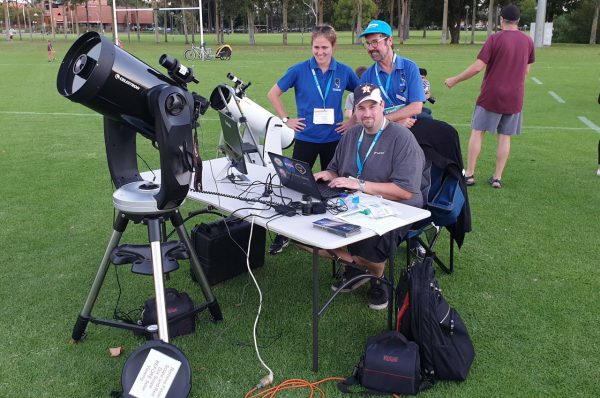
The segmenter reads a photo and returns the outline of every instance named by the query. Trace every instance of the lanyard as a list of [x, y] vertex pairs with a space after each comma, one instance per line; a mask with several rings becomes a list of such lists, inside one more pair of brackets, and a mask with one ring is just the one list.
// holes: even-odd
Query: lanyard
[[333, 77], [333, 72], [331, 75], [328, 81], [325, 93], [325, 95], [323, 95], [321, 88], [317, 79], [315, 70], [311, 69], [312, 74], [318, 91], [323, 101], [323, 108], [326, 108], [325, 102], [328, 94]]
[[382, 126], [377, 133], [366, 154], [365, 155], [364, 161], [361, 162], [359, 153], [361, 145], [363, 140], [364, 134], [364, 127], [358, 140], [357, 147], [356, 160], [358, 173], [357, 178], [361, 177], [364, 166], [372, 150], [375, 146], [379, 138], [384, 130], [386, 126], [386, 120], [385, 117]]
[[388, 76], [386, 82], [385, 89], [382, 85], [379, 75], [378, 67], [379, 67], [378, 63], [376, 63], [375, 68], [375, 72], [378, 83], [378, 85], [381, 91], [386, 98], [386, 99], [390, 104], [394, 104], [394, 102], [389, 96], [387, 92], [389, 90], [391, 79], [391, 77], [395, 68], [396, 60], [396, 54], [394, 54], [392, 62], [392, 64], [394, 67]]

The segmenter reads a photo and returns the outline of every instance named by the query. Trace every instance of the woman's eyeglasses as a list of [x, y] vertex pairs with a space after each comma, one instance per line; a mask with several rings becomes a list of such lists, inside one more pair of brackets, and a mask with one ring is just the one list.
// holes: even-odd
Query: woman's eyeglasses
[[364, 44], [363, 44], [366, 49], [372, 48], [376, 48], [380, 42], [387, 39], [389, 37], [385, 36], [376, 40], [370, 41], [365, 41]]

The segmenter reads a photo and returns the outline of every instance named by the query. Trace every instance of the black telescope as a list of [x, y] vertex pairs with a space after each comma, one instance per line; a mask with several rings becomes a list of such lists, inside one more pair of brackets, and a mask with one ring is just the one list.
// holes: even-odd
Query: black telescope
[[[94, 110], [104, 116], [104, 133], [108, 165], [112, 180], [117, 188], [143, 180], [139, 175], [136, 153], [136, 133], [152, 141], [159, 149], [161, 176], [160, 189], [154, 196], [158, 210], [174, 209], [182, 203], [188, 192], [193, 169], [193, 149], [192, 130], [198, 114], [198, 100], [203, 98], [187, 91], [186, 82], [195, 81], [192, 70], [181, 65], [173, 58], [163, 54], [159, 62], [167, 69], [169, 76], [164, 75], [115, 45], [108, 39], [95, 32], [88, 32], [75, 41], [67, 53], [60, 67], [57, 79], [57, 87], [60, 95]], [[138, 189], [156, 189], [157, 185], [151, 183], [139, 185]]]

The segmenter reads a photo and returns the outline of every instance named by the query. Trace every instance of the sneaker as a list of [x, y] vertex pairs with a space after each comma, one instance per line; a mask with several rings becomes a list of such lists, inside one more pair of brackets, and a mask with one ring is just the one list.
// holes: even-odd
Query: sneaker
[[332, 283], [331, 288], [334, 292], [340, 290], [340, 292], [345, 293], [350, 292], [354, 290], [368, 282], [369, 278], [360, 278], [349, 284], [340, 289], [346, 282], [358, 276], [362, 275], [366, 275], [369, 273], [365, 270], [360, 269], [353, 266], [349, 265], [345, 267], [345, 270], [339, 279]]
[[414, 256], [420, 259], [424, 259], [426, 257], [427, 253], [426, 249], [419, 243], [417, 243], [415, 247], [414, 246], [412, 250]]
[[368, 298], [369, 308], [376, 310], [382, 310], [388, 307], [388, 285], [384, 282], [378, 279], [373, 279], [369, 282], [371, 283], [371, 287], [368, 292]]
[[411, 239], [409, 242], [410, 250], [412, 255], [421, 259], [425, 258], [427, 254], [426, 250], [417, 239]]
[[273, 241], [270, 247], [269, 252], [271, 255], [274, 255], [282, 252], [284, 248], [288, 246], [289, 244], [289, 238], [286, 237], [278, 234]]

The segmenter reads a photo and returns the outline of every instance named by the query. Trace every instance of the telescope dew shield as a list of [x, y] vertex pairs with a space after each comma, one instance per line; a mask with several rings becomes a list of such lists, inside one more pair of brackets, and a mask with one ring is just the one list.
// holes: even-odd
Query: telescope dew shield
[[153, 130], [154, 118], [147, 105], [146, 95], [153, 87], [166, 84], [173, 85], [173, 81], [135, 57], [116, 46], [107, 38], [95, 32], [88, 32], [75, 41], [65, 56], [58, 73], [57, 82], [57, 88], [60, 94], [70, 100], [81, 104], [109, 118], [127, 123], [135, 127], [141, 133], [151, 140], [155, 139]]

